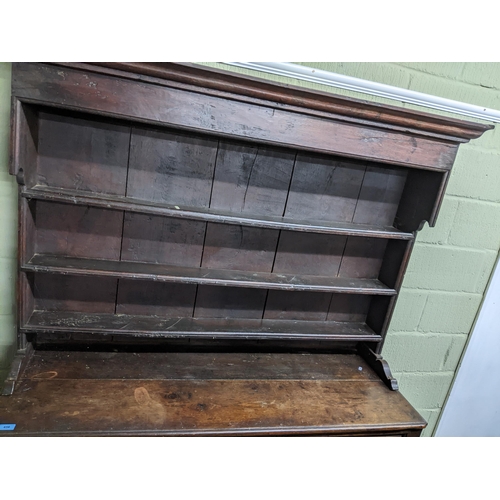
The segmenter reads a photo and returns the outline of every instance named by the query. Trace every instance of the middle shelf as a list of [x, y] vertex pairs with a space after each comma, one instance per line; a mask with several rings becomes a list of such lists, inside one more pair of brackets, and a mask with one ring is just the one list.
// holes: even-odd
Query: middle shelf
[[32, 272], [84, 276], [97, 276], [136, 280], [144, 280], [175, 283], [271, 289], [293, 291], [307, 291], [380, 295], [396, 295], [396, 290], [388, 287], [376, 279], [369, 279], [338, 277], [314, 276], [303, 274], [289, 274], [185, 267], [151, 263], [91, 259], [53, 255], [35, 254], [29, 261], [21, 266], [21, 271]]

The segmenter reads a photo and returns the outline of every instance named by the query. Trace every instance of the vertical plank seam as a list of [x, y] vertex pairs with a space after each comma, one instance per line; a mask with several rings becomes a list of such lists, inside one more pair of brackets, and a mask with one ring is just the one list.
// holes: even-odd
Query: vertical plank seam
[[[129, 172], [130, 165], [131, 143], [133, 126], [130, 126], [129, 141], [128, 153], [127, 160], [127, 166], [125, 184], [125, 191], [124, 196], [127, 197], [128, 188]], [[126, 210], [123, 210], [121, 239], [120, 244], [119, 261], [121, 261], [123, 248], [124, 231], [125, 215]], [[116, 289], [115, 302], [114, 314], [118, 313], [117, 312], [118, 299], [119, 291], [119, 287], [120, 279], [117, 279]]]
[[[356, 212], [359, 201], [360, 196], [365, 179], [366, 174], [369, 164], [367, 163], [364, 170], [363, 177], [361, 181], [355, 205], [350, 222], [353, 222]], [[347, 244], [350, 236], [346, 236], [344, 246], [338, 268], [337, 273], [337, 278], [339, 276]], [[335, 294], [331, 293], [330, 301], [326, 312], [325, 321], [329, 319], [328, 318], [333, 300], [334, 295]]]
[[[296, 151], [295, 154], [289, 181], [286, 197], [282, 214], [282, 217], [285, 217], [286, 210], [292, 183], [295, 167], [298, 155], [298, 151]], [[274, 271], [275, 263], [278, 251], [281, 234], [283, 230], [279, 230], [277, 241], [272, 264], [271, 269], [271, 273], [275, 272]], [[262, 316], [263, 320], [265, 315], [269, 293], [269, 288], [266, 292], [266, 296], [264, 302]]]
[[[220, 140], [217, 140], [217, 149], [215, 157], [214, 165], [213, 170], [208, 207], [210, 210], [212, 200], [214, 184], [219, 152], [220, 150]], [[202, 267], [205, 246], [208, 229], [208, 222], [205, 223], [205, 228], [202, 247], [199, 267]], [[194, 296], [192, 314], [191, 315], [194, 319], [199, 286], [197, 283]]]

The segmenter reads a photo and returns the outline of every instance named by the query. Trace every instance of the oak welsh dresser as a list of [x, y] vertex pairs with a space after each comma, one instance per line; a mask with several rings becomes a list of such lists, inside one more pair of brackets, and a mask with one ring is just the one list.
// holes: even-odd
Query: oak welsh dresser
[[16, 424], [10, 435], [156, 435], [419, 435], [426, 423], [398, 391], [397, 383], [380, 354], [416, 234], [426, 220], [433, 227], [459, 145], [480, 136], [488, 126], [291, 87], [188, 64], [158, 63], [25, 63], [13, 65], [11, 171], [19, 185], [19, 221], [18, 352], [0, 399], [0, 423]]

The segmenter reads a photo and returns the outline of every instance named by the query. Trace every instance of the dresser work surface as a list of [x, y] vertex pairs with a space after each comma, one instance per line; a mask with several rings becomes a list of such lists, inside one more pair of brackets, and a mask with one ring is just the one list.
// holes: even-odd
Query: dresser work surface
[[426, 423], [399, 392], [389, 390], [359, 355], [223, 353], [154, 353], [37, 351], [32, 357], [12, 396], [0, 398], [0, 423], [16, 424], [15, 430], [3, 435], [20, 436], [79, 436], [176, 435], [180, 436], [201, 435], [394, 435], [405, 436], [419, 433]]

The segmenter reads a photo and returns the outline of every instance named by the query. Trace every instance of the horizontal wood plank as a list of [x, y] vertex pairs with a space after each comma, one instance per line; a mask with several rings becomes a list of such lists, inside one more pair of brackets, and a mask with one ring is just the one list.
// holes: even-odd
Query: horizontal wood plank
[[[332, 435], [384, 433], [395, 434], [421, 430], [426, 423], [399, 392], [389, 391], [373, 373], [362, 358], [356, 355], [306, 355], [296, 354], [266, 355], [242, 354], [144, 353], [140, 354], [122, 353], [39, 352], [34, 356], [12, 396], [0, 398], [0, 421], [16, 423], [16, 428], [10, 435]], [[130, 362], [132, 367], [125, 379], [120, 377]], [[98, 365], [112, 367], [107, 372]]]
[[363, 279], [260, 272], [181, 267], [150, 263], [88, 259], [62, 256], [37, 254], [27, 263], [21, 266], [22, 271], [84, 276], [92, 276], [115, 277], [123, 279], [156, 281], [189, 284], [203, 284], [219, 286], [272, 289], [294, 291], [307, 291], [383, 295], [395, 295], [396, 291], [386, 286], [376, 279]]
[[378, 128], [376, 123], [361, 125], [339, 121], [337, 117], [321, 117], [284, 109], [282, 105], [264, 106], [240, 101], [233, 98], [204, 95], [196, 91], [183, 90], [113, 77], [89, 72], [43, 64], [25, 64], [14, 66], [13, 95], [23, 101], [94, 113], [117, 118], [202, 132], [210, 134], [323, 153], [332, 154], [427, 169], [450, 170], [458, 149], [457, 144], [444, 140], [411, 135], [406, 132]]
[[229, 318], [168, 318], [156, 316], [147, 316], [116, 314], [92, 314], [62, 311], [34, 311], [27, 324], [21, 326], [21, 331], [25, 333], [47, 332], [52, 333], [93, 333], [120, 336], [159, 338], [168, 338], [259, 339], [364, 341], [378, 341], [382, 338], [374, 333], [365, 323], [324, 321], [268, 320]]
[[416, 132], [440, 135], [452, 139], [462, 138], [467, 140], [479, 137], [484, 131], [492, 129], [493, 125], [482, 124], [389, 105], [383, 105], [365, 100], [342, 96], [329, 92], [314, 90], [288, 84], [284, 84], [264, 79], [191, 63], [159, 63], [100, 62], [88, 64], [82, 63], [57, 63], [61, 65], [113, 75], [164, 85], [173, 85], [176, 81], [184, 88], [188, 86], [193, 89], [199, 87], [202, 92], [210, 94], [231, 93], [244, 100], [270, 105], [274, 102], [288, 109], [298, 108], [310, 114], [317, 112], [327, 112], [340, 115], [344, 119], [363, 124], [367, 121], [376, 122], [379, 126], [406, 131], [412, 129]]
[[95, 379], [122, 379], [186, 380], [195, 379], [218, 380], [270, 379], [279, 380], [353, 380], [376, 381], [380, 380], [363, 358], [356, 354], [337, 355], [316, 353], [223, 352], [155, 352], [79, 351], [61, 351], [37, 350], [33, 355], [29, 365], [20, 376], [24, 379], [39, 380], [53, 378], [56, 371], [58, 380]]
[[168, 206], [164, 204], [118, 196], [97, 194], [39, 186], [24, 190], [21, 195], [28, 199], [34, 199], [97, 207], [139, 213], [218, 223], [273, 229], [328, 234], [333, 234], [377, 238], [412, 240], [414, 237], [413, 233], [406, 233], [391, 227], [331, 221], [299, 220], [292, 218], [259, 215], [251, 216], [219, 210], [210, 209], [198, 210], [191, 208], [176, 206]]

